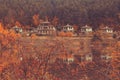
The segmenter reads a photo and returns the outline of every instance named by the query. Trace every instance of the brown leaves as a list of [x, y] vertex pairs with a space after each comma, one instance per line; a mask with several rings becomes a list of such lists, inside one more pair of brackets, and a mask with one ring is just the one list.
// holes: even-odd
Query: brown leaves
[[10, 64], [12, 63], [16, 63], [18, 60], [18, 56], [17, 56], [19, 49], [17, 40], [20, 36], [19, 35], [14, 33], [13, 31], [5, 30], [2, 25], [2, 23], [0, 23], [0, 41], [1, 47], [0, 51], [1, 55], [0, 56], [0, 60], [2, 64], [6, 64], [7, 65], [3, 67], [5, 67]]
[[74, 34], [71, 32], [59, 32], [59, 34], [58, 35], [62, 37], [72, 37]]
[[40, 22], [39, 18], [39, 14], [35, 14], [35, 16], [34, 14], [32, 18], [33, 20], [33, 24], [37, 26], [37, 24], [38, 26]]
[[18, 21], [16, 21], [15, 24], [16, 26], [21, 27], [22, 26], [20, 22]]
[[59, 19], [55, 16], [52, 21], [52, 24], [55, 26], [57, 26], [59, 22]]

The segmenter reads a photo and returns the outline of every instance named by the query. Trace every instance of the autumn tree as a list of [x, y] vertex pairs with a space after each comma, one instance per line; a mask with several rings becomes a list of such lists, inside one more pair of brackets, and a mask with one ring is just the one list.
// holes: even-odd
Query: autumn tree
[[34, 16], [33, 14], [32, 20], [33, 18], [33, 23], [35, 26], [39, 25], [40, 21], [39, 18], [39, 14], [35, 14]]
[[[47, 43], [43, 43], [44, 41], [41, 43], [41, 46], [36, 46], [37, 39], [36, 39], [33, 37], [32, 37], [26, 41], [29, 43], [26, 44], [24, 39], [20, 39], [20, 41], [22, 43], [18, 43], [22, 45], [21, 49], [19, 46], [20, 50], [17, 50], [18, 49], [14, 48], [13, 47], [13, 51], [15, 49], [16, 52], [14, 56], [9, 56], [9, 58], [4, 57], [5, 60], [2, 60], [5, 66], [4, 67], [2, 63], [0, 66], [0, 71], [1, 69], [0, 75], [0, 79], [4, 79], [6, 80], [6, 79], [10, 80], [13, 79], [11, 80], [18, 79], [27, 80], [32, 79], [37, 80], [41, 79], [39, 80], [48, 80], [50, 76], [52, 75], [48, 74], [48, 69], [50, 66], [50, 64], [53, 60], [54, 62], [54, 55], [56, 54], [56, 50], [58, 50], [59, 42], [55, 41], [53, 42], [56, 44]], [[1, 55], [6, 54], [7, 56], [7, 53], [1, 53], [3, 54]], [[11, 55], [14, 53], [11, 52], [10, 51]], [[3, 49], [4, 48], [0, 49], [3, 50]], [[18, 54], [18, 51], [20, 52]], [[0, 57], [2, 58], [4, 56]], [[11, 62], [14, 61], [16, 62]], [[7, 48], [6, 50], [8, 50]], [[9, 64], [8, 62], [9, 60]], [[14, 43], [15, 45], [15, 42]], [[5, 63], [6, 62], [8, 63]]]
[[21, 27], [23, 25], [18, 21], [16, 21], [15, 24], [15, 26]]
[[10, 64], [14, 64], [19, 62], [19, 54], [21, 53], [19, 53], [21, 46], [19, 43], [18, 37], [19, 39], [20, 35], [19, 34], [15, 34], [15, 33], [11, 31], [5, 30], [1, 22], [0, 25], [0, 64], [1, 68], [0, 66], [1, 70], [0, 68], [0, 74], [4, 69], [5, 68]]
[[66, 37], [65, 32], [61, 31], [63, 32], [59, 32], [58, 35], [58, 36], [65, 37], [65, 35]]
[[55, 16], [52, 21], [52, 24], [55, 26], [57, 26], [59, 22], [59, 19]]
[[111, 77], [115, 80], [119, 80], [120, 76], [119, 78], [120, 68], [120, 42], [119, 41], [115, 44], [114, 49], [114, 50], [112, 54], [112, 60], [111, 64], [113, 68], [112, 74]]

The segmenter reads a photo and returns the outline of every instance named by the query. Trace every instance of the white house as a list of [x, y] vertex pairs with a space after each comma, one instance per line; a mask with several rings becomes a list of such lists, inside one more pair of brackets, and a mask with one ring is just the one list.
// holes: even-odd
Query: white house
[[108, 54], [103, 54], [105, 55], [101, 55], [101, 59], [104, 61], [110, 61], [112, 58], [112, 56]]
[[38, 35], [55, 35], [56, 31], [55, 27], [54, 26], [49, 23], [51, 22], [46, 21], [44, 22], [43, 22], [37, 27], [36, 32]]
[[92, 57], [93, 59], [92, 54], [86, 54], [85, 56], [85, 60], [88, 61], [92, 61]]
[[91, 27], [87, 25], [86, 25], [82, 27], [81, 26], [81, 31], [80, 32], [84, 33], [88, 32], [92, 32], [93, 31], [92, 27]]
[[23, 29], [17, 26], [13, 26], [15, 27], [12, 27], [12, 31], [13, 30], [17, 33], [22, 33], [23, 31]]
[[100, 29], [105, 33], [113, 33], [113, 29], [107, 26], [103, 28]]
[[64, 26], [63, 25], [62, 30], [65, 32], [74, 32], [74, 27], [71, 25], [68, 24]]

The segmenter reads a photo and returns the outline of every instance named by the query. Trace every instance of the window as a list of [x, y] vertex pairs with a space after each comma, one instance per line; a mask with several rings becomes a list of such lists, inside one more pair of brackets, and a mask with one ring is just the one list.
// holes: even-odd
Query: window
[[44, 27], [44, 29], [47, 29], [47, 27]]
[[69, 58], [67, 59], [68, 63], [70, 63], [74, 61], [74, 59], [73, 58]]
[[101, 55], [101, 59], [104, 60], [111, 60], [112, 57], [109, 55]]
[[88, 54], [84, 57], [86, 57], [86, 61], [92, 61], [92, 55], [90, 54]]

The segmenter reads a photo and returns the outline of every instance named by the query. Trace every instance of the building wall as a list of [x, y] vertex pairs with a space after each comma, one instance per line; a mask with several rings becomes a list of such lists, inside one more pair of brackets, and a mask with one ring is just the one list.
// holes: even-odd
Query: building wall
[[47, 26], [39, 25], [37, 29], [37, 33], [36, 31], [37, 35], [41, 35], [48, 36], [56, 35], [56, 31], [54, 27], [55, 26], [49, 25]]

